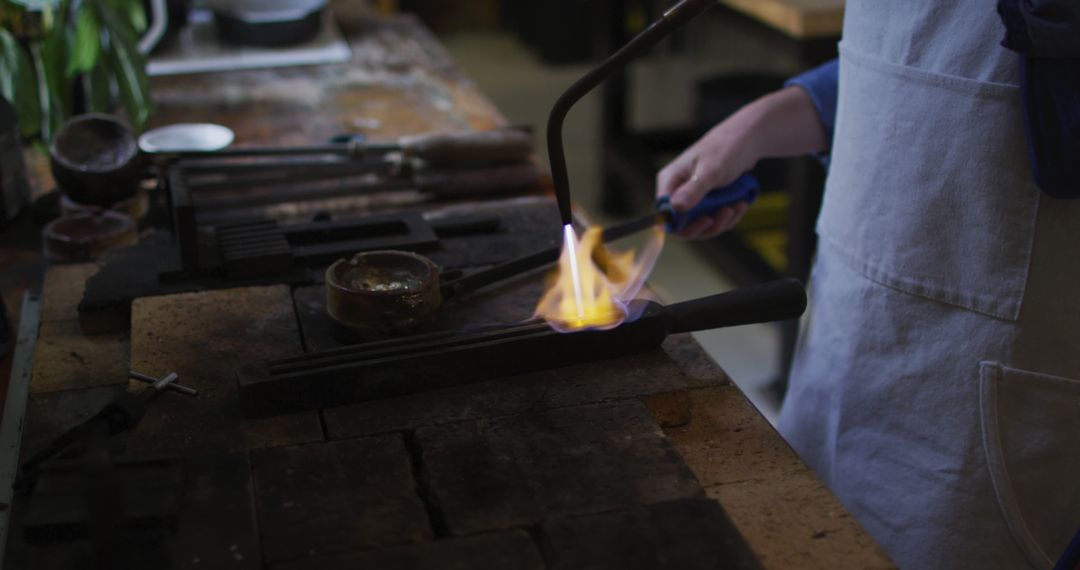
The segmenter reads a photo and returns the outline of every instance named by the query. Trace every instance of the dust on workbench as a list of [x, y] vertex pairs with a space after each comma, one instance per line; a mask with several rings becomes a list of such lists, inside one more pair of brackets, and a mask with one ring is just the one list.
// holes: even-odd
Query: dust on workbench
[[344, 133], [357, 133], [381, 140], [422, 132], [484, 130], [506, 125], [503, 117], [472, 81], [460, 72], [435, 38], [412, 16], [372, 18], [362, 10], [352, 10], [347, 3], [335, 8], [336, 19], [348, 39], [352, 54], [351, 60], [342, 64], [250, 70], [152, 78], [151, 85], [156, 111], [151, 126], [179, 122], [213, 122], [225, 125], [237, 132], [236, 146], [267, 144], [295, 145], [325, 140]]

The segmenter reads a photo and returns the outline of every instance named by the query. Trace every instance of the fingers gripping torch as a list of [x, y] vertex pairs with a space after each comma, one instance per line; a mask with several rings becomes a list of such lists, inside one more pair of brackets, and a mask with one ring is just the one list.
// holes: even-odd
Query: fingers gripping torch
[[[677, 29], [712, 6], [716, 0], [681, 0], [661, 17], [597, 67], [590, 71], [569, 87], [555, 103], [550, 113], [547, 128], [547, 139], [553, 184], [565, 235], [571, 244], [573, 236], [572, 211], [567, 169], [561, 131], [564, 120], [571, 107], [614, 72], [650, 49]], [[751, 174], [744, 174], [732, 184], [710, 191], [696, 206], [685, 212], [675, 211], [666, 197], [658, 200], [656, 206], [659, 213], [619, 226], [617, 232], [605, 231], [605, 241], [633, 233], [659, 222], [665, 223], [667, 230], [676, 233], [700, 217], [713, 215], [722, 208], [742, 201], [753, 202], [759, 190], [759, 184]]]

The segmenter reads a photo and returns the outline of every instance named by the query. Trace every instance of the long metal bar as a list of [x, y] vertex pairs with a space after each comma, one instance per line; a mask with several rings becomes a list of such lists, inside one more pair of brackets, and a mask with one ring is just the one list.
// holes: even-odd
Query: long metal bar
[[321, 353], [311, 353], [275, 361], [250, 364], [235, 370], [241, 408], [249, 418], [295, 411], [342, 405], [350, 402], [395, 397], [403, 395], [642, 352], [659, 347], [669, 334], [795, 318], [805, 310], [807, 295], [797, 280], [781, 280], [667, 306], [641, 300], [628, 310], [631, 319], [612, 329], [559, 333], [543, 322], [534, 321], [449, 336], [442, 333], [387, 341]]
[[189, 173], [203, 175], [229, 175], [254, 173], [258, 174], [275, 173], [281, 171], [293, 171], [306, 169], [335, 168], [342, 170], [353, 170], [367, 168], [386, 163], [382, 160], [374, 161], [347, 160], [335, 157], [325, 158], [279, 160], [271, 161], [246, 161], [240, 162], [228, 160], [207, 159], [189, 160], [181, 163], [183, 168]]
[[464, 131], [453, 133], [432, 133], [403, 137], [395, 141], [375, 142], [354, 139], [347, 142], [290, 147], [261, 147], [233, 148], [211, 151], [190, 151], [155, 153], [165, 160], [185, 158], [220, 157], [226, 158], [249, 157], [334, 155], [350, 158], [376, 157], [396, 152], [438, 162], [475, 161], [493, 161], [522, 160], [532, 153], [531, 127], [507, 127], [485, 131]]
[[565, 118], [571, 107], [614, 72], [622, 68], [632, 59], [641, 55], [678, 28], [714, 4], [717, 0], [682, 0], [659, 19], [598, 66], [587, 73], [568, 88], [555, 103], [549, 116], [547, 131], [547, 138], [553, 183], [563, 225], [572, 224], [572, 211], [567, 169], [562, 138], [562, 128]]
[[285, 202], [315, 200], [375, 193], [410, 190], [416, 187], [416, 183], [411, 179], [392, 179], [388, 180], [360, 182], [350, 179], [340, 179], [301, 184], [263, 194], [224, 196], [206, 196], [196, 195], [194, 202], [199, 210], [217, 210], [234, 208], [266, 206]]
[[240, 176], [227, 175], [223, 176], [199, 176], [188, 181], [190, 190], [202, 194], [251, 189], [269, 189], [292, 186], [301, 183], [305, 183], [320, 180], [336, 180], [344, 178], [357, 178], [394, 175], [387, 169], [372, 169], [368, 171], [335, 171], [331, 169], [320, 168], [316, 170], [309, 171], [299, 170], [295, 172], [279, 171]]
[[396, 170], [405, 170], [397, 163], [384, 160], [313, 160], [301, 161], [291, 160], [287, 161], [230, 162], [211, 161], [184, 162], [181, 166], [187, 174], [191, 175], [190, 185], [201, 190], [224, 186], [226, 183], [245, 186], [288, 179], [297, 180], [306, 180], [314, 177], [327, 178], [349, 175], [376, 174], [389, 174]]
[[452, 298], [457, 297], [484, 287], [527, 272], [554, 262], [558, 260], [560, 249], [555, 247], [530, 254], [454, 280], [448, 281], [441, 286], [441, 295], [444, 301]]
[[283, 181], [275, 181], [271, 184], [259, 184], [267, 189], [265, 193], [241, 195], [218, 195], [212, 192], [205, 193], [203, 188], [187, 188], [194, 194], [197, 207], [201, 210], [249, 207], [292, 201], [306, 201], [369, 193], [413, 190], [437, 197], [502, 193], [529, 187], [535, 188], [543, 178], [540, 172], [531, 162], [464, 169], [425, 170], [373, 178], [368, 175], [309, 180], [295, 183], [285, 188], [277, 188]]
[[0, 508], [0, 569], [3, 569], [14, 491], [13, 486], [18, 470], [23, 422], [27, 405], [33, 358], [39, 326], [41, 303], [39, 296], [28, 291], [24, 295], [20, 316], [20, 321], [9, 384], [0, 429]]
[[185, 158], [198, 158], [209, 157], [218, 158], [275, 156], [335, 155], [353, 157], [375, 154], [384, 154], [402, 150], [400, 142], [370, 143], [364, 143], [337, 143], [299, 146], [230, 148], [210, 151], [188, 151], [155, 153], [162, 156]]
[[646, 322], [641, 320], [601, 333], [589, 331], [563, 335], [555, 332], [545, 324], [534, 323], [507, 331], [494, 331], [464, 338], [453, 337], [422, 346], [409, 344], [398, 349], [387, 347], [374, 351], [361, 350], [351, 355], [343, 352], [332, 359], [307, 355], [310, 362], [305, 365], [298, 359], [283, 365], [277, 362], [252, 364], [238, 368], [236, 374], [241, 409], [247, 417], [254, 418], [307, 409], [335, 406], [358, 401], [387, 398], [513, 375], [535, 370], [636, 353], [659, 345], [664, 338], [662, 325], [653, 318]]
[[455, 331], [449, 334], [436, 333], [352, 346], [337, 350], [306, 354], [301, 357], [272, 362], [269, 366], [272, 373], [282, 375], [302, 373], [315, 367], [323, 367], [367, 361], [373, 361], [387, 358], [421, 353], [428, 350], [446, 350], [479, 342], [487, 342], [509, 339], [549, 331], [550, 327], [542, 321], [528, 321], [519, 325], [506, 325], [489, 327], [469, 333], [462, 333]]

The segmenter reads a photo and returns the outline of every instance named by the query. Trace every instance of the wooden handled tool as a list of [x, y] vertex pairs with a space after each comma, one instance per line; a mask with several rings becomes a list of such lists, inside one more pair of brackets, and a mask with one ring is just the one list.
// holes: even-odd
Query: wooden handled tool
[[439, 165], [474, 162], [513, 162], [527, 160], [533, 151], [532, 134], [522, 129], [504, 128], [487, 131], [475, 131], [443, 134], [435, 133], [402, 137], [399, 141], [400, 149], [406, 156], [418, 158], [430, 164]]

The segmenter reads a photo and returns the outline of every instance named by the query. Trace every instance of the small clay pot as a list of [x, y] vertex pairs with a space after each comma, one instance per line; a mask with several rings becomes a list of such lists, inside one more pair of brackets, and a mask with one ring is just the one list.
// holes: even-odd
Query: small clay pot
[[356, 342], [411, 332], [429, 321], [436, 315], [441, 303], [438, 267], [428, 258], [410, 252], [386, 250], [360, 253], [348, 259], [340, 259], [328, 268], [325, 275], [326, 305], [334, 336], [343, 342]]
[[137, 142], [128, 127], [111, 115], [101, 114], [85, 114], [69, 120], [54, 137], [50, 145], [50, 164], [52, 173], [62, 191], [77, 203], [107, 207], [134, 194], [143, 175]]
[[68, 216], [86, 213], [99, 213], [107, 209], [125, 214], [129, 216], [139, 224], [149, 212], [150, 204], [150, 198], [148, 190], [139, 186], [134, 195], [126, 199], [117, 202], [106, 208], [100, 206], [81, 204], [74, 201], [66, 195], [60, 195], [59, 202], [61, 215]]
[[100, 213], [84, 213], [60, 217], [49, 223], [43, 230], [45, 245], [45, 254], [51, 259], [66, 261], [83, 261], [96, 259], [106, 250], [112, 247], [135, 244], [138, 240], [137, 228], [130, 216], [114, 211], [104, 211]]

